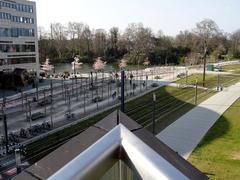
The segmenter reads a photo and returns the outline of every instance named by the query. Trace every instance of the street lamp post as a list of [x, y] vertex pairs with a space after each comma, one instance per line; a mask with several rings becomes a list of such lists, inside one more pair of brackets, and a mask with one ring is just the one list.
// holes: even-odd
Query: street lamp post
[[67, 91], [68, 101], [68, 107], [67, 105], [69, 116], [71, 113], [71, 100], [70, 93], [71, 92]]
[[74, 77], [76, 81], [76, 73], [75, 60], [73, 63], [74, 76]]
[[47, 113], [47, 106], [46, 108], [47, 105], [46, 100], [46, 96], [45, 89], [43, 90], [44, 98], [44, 107], [45, 117]]
[[197, 101], [198, 87], [198, 83], [196, 79], [195, 92], [195, 105], [197, 105]]
[[152, 123], [152, 130], [153, 136], [155, 133], [155, 109], [156, 99], [156, 95], [157, 94], [153, 93], [153, 110]]
[[124, 90], [125, 92], [124, 88], [125, 86], [124, 81], [125, 73], [123, 69], [121, 72], [121, 111], [124, 112], [125, 110], [125, 98], [124, 95], [125, 97], [124, 93], [125, 94]]
[[50, 84], [51, 92], [51, 96], [53, 96], [53, 83], [51, 78]]
[[107, 96], [108, 100], [108, 106], [109, 104], [110, 92], [110, 83], [112, 82], [109, 82], [107, 83], [108, 87], [108, 98]]
[[61, 83], [62, 81], [62, 96], [64, 96], [64, 79], [63, 77]]
[[28, 102], [27, 93], [25, 96], [25, 106], [26, 118], [26, 122], [28, 119]]
[[[74, 68], [74, 76], [75, 82], [76, 90], [77, 102], [78, 100], [78, 95], [77, 82], [76, 69], [76, 63], [74, 60], [73, 64]], [[73, 91], [73, 93], [74, 93], [74, 92]]]
[[140, 82], [139, 80], [140, 84], [139, 82], [140, 86], [140, 92], [142, 92], [142, 69], [139, 74], [139, 76]]
[[38, 81], [38, 77], [36, 77], [36, 90], [37, 100], [38, 102], [39, 96], [39, 92]]
[[6, 109], [6, 104], [5, 95], [3, 100], [2, 107], [2, 115], [4, 127], [5, 136], [5, 140], [6, 154], [8, 153], [8, 143], [9, 145], [8, 138], [8, 130], [6, 116], [5, 110], [6, 112], [5, 107]]
[[188, 70], [186, 66], [186, 72], [185, 76], [186, 84], [187, 86], [188, 80]]
[[3, 117], [4, 128], [5, 136], [5, 140], [6, 154], [8, 153], [8, 143], [9, 145], [8, 138], [8, 131], [6, 118], [6, 114], [4, 112]]
[[86, 113], [86, 90], [84, 86], [83, 92], [84, 90], [83, 94], [84, 92], [84, 116]]
[[[138, 65], [137, 70], [137, 74], [138, 86], [140, 81], [139, 74], [139, 58], [138, 61]], [[141, 82], [140, 84], [140, 90], [141, 88]]]
[[[90, 80], [88, 86], [89, 86], [89, 90], [92, 90], [91, 91], [91, 95], [93, 100], [93, 92], [94, 94], [93, 89], [94, 85], [93, 87], [93, 80], [94, 82], [93, 77], [93, 73], [91, 70], [90, 75]], [[91, 88], [92, 89], [90, 89], [90, 88]]]
[[22, 108], [22, 112], [24, 109], [24, 99], [23, 90], [21, 90], [21, 100]]
[[148, 87], [148, 74], [146, 72], [146, 91]]
[[83, 86], [83, 80], [82, 79], [83, 77], [81, 72], [80, 77], [80, 92], [79, 92], [81, 97], [82, 93], [82, 92], [83, 88], [82, 90]]
[[74, 79], [72, 77], [72, 84], [71, 82], [72, 90], [72, 96], [74, 96]]
[[29, 115], [29, 119], [30, 129], [32, 126], [32, 118], [31, 105], [30, 101], [28, 101]]
[[102, 88], [102, 98], [103, 100], [103, 96], [104, 86], [104, 71], [102, 69], [102, 84], [101, 82]]
[[67, 88], [68, 88], [66, 83], [65, 85], [64, 83], [64, 96], [65, 104], [67, 104]]
[[52, 113], [53, 109], [53, 89], [52, 78], [51, 81], [51, 101], [50, 114], [51, 125], [53, 129], [53, 114], [52, 116], [53, 112]]
[[111, 96], [112, 94], [112, 81], [110, 84], [110, 90], [109, 88], [110, 91]]
[[76, 85], [76, 97], [77, 95], [76, 99], [78, 102], [79, 97], [78, 99], [79, 94], [79, 90], [77, 84], [77, 77], [75, 81]]
[[98, 104], [99, 100], [98, 102], [99, 98], [98, 100], [98, 86], [97, 84], [96, 93], [96, 99], [97, 109], [97, 111], [99, 107]]

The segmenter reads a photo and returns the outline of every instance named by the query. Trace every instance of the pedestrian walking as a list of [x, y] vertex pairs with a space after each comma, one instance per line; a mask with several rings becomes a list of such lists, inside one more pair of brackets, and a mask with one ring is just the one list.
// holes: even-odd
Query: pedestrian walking
[[112, 96], [113, 101], [116, 97], [117, 93], [115, 90], [114, 93], [113, 92]]

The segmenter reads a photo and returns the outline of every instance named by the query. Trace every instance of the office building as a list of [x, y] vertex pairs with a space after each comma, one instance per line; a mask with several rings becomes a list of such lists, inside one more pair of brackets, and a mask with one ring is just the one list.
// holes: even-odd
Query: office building
[[24, 68], [28, 70], [34, 70], [38, 72], [39, 66], [38, 41], [37, 32], [36, 6], [36, 3], [31, 1], [21, 0], [0, 0], [0, 71], [7, 69]]

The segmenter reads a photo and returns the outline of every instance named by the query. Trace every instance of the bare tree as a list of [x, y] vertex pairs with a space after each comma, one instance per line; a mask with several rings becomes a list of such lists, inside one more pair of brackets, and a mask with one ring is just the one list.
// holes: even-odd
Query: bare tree
[[84, 45], [84, 52], [87, 52], [88, 58], [89, 60], [90, 56], [90, 50], [92, 43], [92, 33], [89, 27], [90, 26], [85, 25], [83, 29], [82, 35], [81, 38]]
[[217, 25], [213, 20], [209, 19], [206, 19], [196, 24], [196, 28], [194, 30], [195, 33], [200, 37], [202, 46], [202, 51], [203, 65], [204, 63], [203, 70], [203, 86], [205, 86], [205, 81], [206, 67], [207, 53], [208, 55], [209, 42], [214, 36], [218, 34], [219, 30], [218, 26]]
[[147, 53], [154, 47], [153, 38], [153, 34], [151, 29], [149, 28], [144, 27], [141, 23], [137, 24], [131, 23], [133, 24], [129, 24], [125, 31], [124, 35], [123, 35], [125, 39], [127, 48], [132, 54], [134, 58], [133, 63], [139, 63], [139, 61], [143, 61]]
[[230, 36], [231, 42], [231, 48], [232, 54], [236, 57], [240, 57], [240, 29], [236, 31]]
[[194, 33], [190, 32], [186, 30], [187, 31], [180, 31], [180, 33], [176, 36], [175, 40], [175, 44], [178, 48], [179, 46], [186, 47], [187, 47], [194, 51], [198, 51], [200, 47], [199, 44], [202, 44], [198, 42], [200, 42], [200, 40], [199, 36]]
[[39, 48], [40, 62], [44, 61], [46, 58], [47, 56], [48, 58], [49, 51], [51, 48], [51, 44], [49, 42], [49, 37], [50, 37], [48, 32], [42, 27], [38, 27], [39, 43]]
[[83, 54], [82, 45], [82, 37], [84, 36], [82, 36], [84, 28], [84, 24], [82, 23], [75, 23], [75, 26], [77, 34], [77, 39], [76, 46], [78, 54], [78, 55], [82, 55]]
[[70, 40], [69, 39], [69, 44], [68, 48], [69, 48], [72, 54], [72, 58], [73, 57], [75, 56], [76, 46], [76, 40], [75, 40], [77, 37], [77, 32], [76, 23], [70, 22], [69, 21], [67, 29], [68, 37]]
[[97, 29], [94, 34], [93, 43], [93, 49], [96, 56], [101, 56], [102, 58], [105, 54], [106, 44], [106, 31], [103, 29]]
[[110, 46], [113, 50], [113, 52], [114, 58], [116, 56], [118, 48], [119, 36], [120, 38], [119, 29], [116, 27], [114, 27], [109, 30], [110, 36]]
[[54, 41], [54, 45], [56, 49], [58, 54], [58, 58], [60, 59], [62, 58], [63, 48], [64, 50], [66, 46], [67, 34], [66, 27], [60, 23], [53, 23], [55, 24], [51, 24], [51, 37]]

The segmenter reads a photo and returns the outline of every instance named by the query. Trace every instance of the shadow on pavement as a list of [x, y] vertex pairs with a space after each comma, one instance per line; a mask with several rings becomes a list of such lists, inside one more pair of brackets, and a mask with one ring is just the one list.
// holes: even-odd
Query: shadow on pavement
[[[209, 127], [205, 127], [204, 127], [206, 119], [204, 119], [204, 117], [208, 117], [215, 120], [219, 115], [218, 113], [214, 112], [211, 110], [200, 107], [197, 107], [196, 112], [202, 112], [196, 116], [198, 117], [193, 117], [193, 122], [195, 121], [202, 121], [202, 123], [198, 122], [199, 126], [199, 129], [195, 127], [197, 129], [192, 129], [191, 132], [184, 132], [185, 133], [191, 135], [192, 132], [193, 137], [197, 134], [198, 130], [203, 127], [200, 127], [202, 125], [205, 129], [210, 128], [207, 132], [204, 137], [201, 141], [199, 145], [200, 146], [204, 146], [221, 137], [229, 131], [229, 127], [230, 125], [227, 119], [222, 116], [214, 123], [218, 125], [216, 126], [215, 127], [213, 121], [209, 120], [211, 121]], [[159, 134], [160, 133], [166, 128], [170, 125], [175, 122], [182, 116], [197, 106], [193, 105], [195, 104], [183, 102], [182, 100], [175, 97], [171, 96], [171, 94], [166, 91], [166, 88], [162, 88], [165, 89], [160, 93], [167, 94], [165, 95], [171, 97], [171, 101], [167, 103], [170, 105], [166, 104], [165, 103], [162, 107], [158, 107], [156, 110], [156, 115], [160, 111], [164, 111], [166, 112], [166, 116], [162, 116], [162, 118], [156, 121], [155, 128], [156, 126], [156, 130], [155, 134]], [[150, 125], [147, 129], [152, 132], [152, 125]], [[169, 106], [173, 106], [172, 110], [167, 110], [171, 107]], [[185, 126], [191, 127], [191, 124], [187, 125]], [[188, 116], [187, 118], [192, 118]], [[213, 127], [211, 129], [210, 126], [211, 126]], [[184, 129], [186, 128], [181, 128]], [[187, 127], [186, 130], [188, 129]]]

